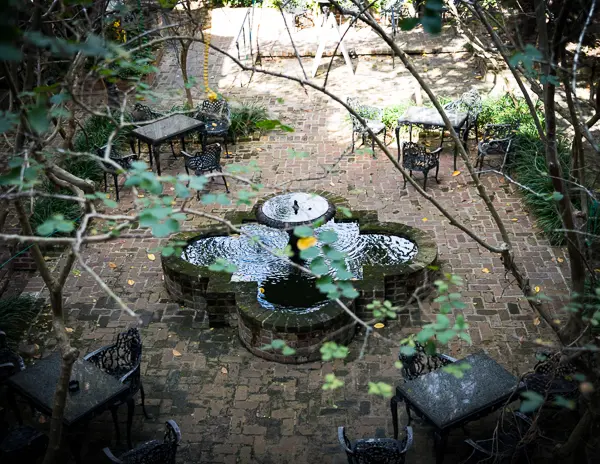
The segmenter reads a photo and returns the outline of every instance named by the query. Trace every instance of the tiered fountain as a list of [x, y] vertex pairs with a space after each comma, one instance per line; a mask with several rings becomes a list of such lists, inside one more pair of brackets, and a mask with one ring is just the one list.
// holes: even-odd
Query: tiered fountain
[[[222, 227], [210, 227], [191, 234], [181, 234], [173, 239], [188, 242], [181, 256], [162, 257], [166, 288], [177, 301], [190, 309], [207, 311], [210, 325], [229, 324], [238, 326], [240, 338], [246, 347], [255, 354], [275, 361], [295, 363], [318, 359], [320, 345], [325, 341], [350, 342], [354, 335], [355, 325], [350, 315], [318, 290], [312, 277], [300, 271], [287, 260], [274, 255], [266, 249], [283, 250], [289, 243], [294, 253], [292, 261], [301, 262], [293, 230], [296, 226], [312, 224], [318, 221], [323, 224], [316, 229], [316, 235], [327, 229], [335, 231], [339, 239], [332, 246], [346, 254], [347, 269], [352, 273], [360, 296], [354, 300], [345, 299], [344, 303], [361, 317], [369, 317], [366, 305], [374, 299], [387, 299], [398, 305], [405, 303], [412, 291], [422, 283], [430, 265], [437, 258], [437, 250], [432, 238], [423, 231], [402, 224], [378, 222], [373, 212], [357, 211], [348, 219], [336, 212], [336, 206], [347, 206], [345, 199], [322, 192], [314, 193], [297, 192], [273, 196], [258, 203], [251, 213], [235, 213], [226, 219], [241, 225], [242, 235], [230, 235]], [[280, 338], [297, 351], [291, 356], [260, 348]], [[218, 258], [222, 258], [238, 267], [233, 275], [211, 271], [207, 268]]]

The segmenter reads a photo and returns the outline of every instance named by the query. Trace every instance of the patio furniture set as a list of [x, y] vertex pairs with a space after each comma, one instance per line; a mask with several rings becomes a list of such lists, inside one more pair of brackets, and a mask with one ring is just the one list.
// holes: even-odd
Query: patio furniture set
[[[215, 143], [207, 144], [209, 139], [216, 139], [221, 141], [225, 148], [226, 156], [229, 156], [227, 143], [230, 125], [230, 110], [227, 100], [205, 100], [196, 109], [192, 117], [181, 114], [175, 114], [168, 116], [149, 107], [138, 103], [134, 107], [131, 114], [133, 121], [140, 124], [131, 133], [129, 142], [132, 153], [125, 155], [121, 154], [117, 147], [112, 146], [109, 155], [111, 163], [103, 162], [105, 192], [107, 188], [107, 175], [113, 175], [117, 202], [119, 198], [119, 192], [118, 173], [131, 169], [133, 162], [141, 158], [141, 143], [147, 144], [148, 154], [148, 159], [151, 169], [156, 163], [156, 172], [160, 177], [161, 173], [160, 146], [165, 143], [170, 143], [172, 155], [176, 156], [173, 144], [173, 140], [179, 140], [181, 147], [181, 153], [185, 160], [185, 167], [187, 174], [191, 169], [197, 176], [206, 172], [223, 171], [220, 160], [223, 152], [221, 143]], [[195, 134], [199, 134], [201, 149], [193, 154], [186, 152], [186, 137]], [[104, 157], [106, 146], [98, 147], [96, 154], [100, 157]], [[225, 176], [223, 177], [227, 193], [229, 190]], [[117, 164], [118, 168], [113, 163]]]
[[[398, 161], [412, 176], [413, 171], [424, 173], [424, 190], [426, 190], [428, 174], [435, 169], [435, 179], [439, 183], [438, 175], [439, 171], [440, 155], [443, 149], [446, 125], [436, 108], [415, 106], [407, 109], [398, 119], [395, 134], [398, 147]], [[519, 126], [515, 124], [489, 124], [485, 126], [483, 137], [479, 141], [479, 115], [482, 109], [482, 99], [475, 89], [462, 94], [460, 98], [444, 105], [444, 110], [452, 127], [461, 141], [464, 148], [468, 151], [467, 143], [470, 133], [474, 131], [477, 148], [477, 157], [475, 165], [479, 175], [483, 172], [484, 164], [489, 156], [496, 155], [500, 157], [501, 163], [493, 168], [503, 172], [513, 148], [513, 136]], [[355, 116], [351, 114], [353, 126], [352, 141], [352, 152], [355, 148], [355, 135], [362, 137], [363, 145], [370, 134], [378, 135], [383, 133], [385, 144], [386, 128], [382, 120], [383, 111], [378, 108], [360, 104], [356, 98], [347, 98], [348, 106], [364, 119], [364, 124]], [[440, 130], [441, 134], [439, 147], [430, 152], [424, 144], [412, 142], [413, 126], [426, 130]], [[404, 127], [408, 127], [408, 141], [401, 141], [400, 130]], [[457, 169], [458, 146], [454, 145], [454, 170]], [[371, 148], [374, 156], [374, 140], [371, 136], [372, 140]], [[402, 188], [406, 188], [406, 179]]]
[[[146, 411], [144, 390], [141, 377], [142, 342], [138, 329], [133, 328], [119, 334], [115, 343], [98, 349], [75, 361], [69, 383], [63, 422], [66, 438], [76, 463], [81, 463], [81, 447], [89, 422], [106, 411], [110, 411], [113, 419], [117, 445], [121, 438], [117, 414], [119, 406], [127, 404], [127, 442], [129, 450], [117, 458], [108, 447], [104, 449], [107, 459], [115, 463], [174, 464], [177, 448], [181, 435], [177, 424], [173, 421], [167, 421], [165, 436], [162, 441], [154, 440], [133, 448], [131, 434], [135, 404], [134, 397], [140, 391], [143, 412], [146, 418], [150, 418]], [[0, 331], [0, 381], [7, 386], [7, 398], [18, 424], [12, 427], [2, 427], [0, 437], [0, 463], [33, 463], [44, 454], [48, 443], [47, 435], [31, 426], [23, 424], [16, 396], [23, 399], [36, 411], [47, 417], [52, 416], [56, 387], [61, 371], [61, 358], [58, 352], [47, 357], [26, 368], [18, 355], [6, 347], [4, 333]], [[4, 422], [5, 411], [0, 411], [0, 423]]]
[[[479, 352], [458, 360], [444, 354], [430, 353], [430, 347], [411, 342], [412, 347], [403, 346], [399, 356], [402, 366], [403, 381], [398, 385], [390, 403], [393, 423], [394, 438], [359, 439], [353, 443], [347, 438], [344, 426], [338, 428], [338, 440], [350, 463], [404, 463], [406, 453], [413, 443], [412, 419], [414, 413], [434, 428], [436, 463], [443, 463], [449, 431], [486, 416], [518, 399], [520, 393], [529, 389], [545, 397], [546, 405], [551, 406], [557, 397], [577, 399], [579, 385], [572, 377], [576, 370], [574, 364], [561, 362], [560, 354], [547, 352], [530, 373], [517, 378], [484, 353]], [[132, 328], [118, 335], [115, 343], [89, 353], [73, 365], [63, 423], [67, 440], [75, 461], [81, 462], [80, 450], [89, 422], [108, 410], [112, 414], [117, 445], [121, 438], [117, 416], [118, 406], [127, 404], [127, 442], [129, 450], [117, 458], [109, 448], [104, 449], [107, 459], [114, 463], [174, 464], [181, 433], [173, 420], [167, 421], [164, 439], [150, 441], [133, 448], [131, 434], [136, 393], [140, 392], [144, 417], [149, 418], [145, 408], [145, 394], [141, 378], [142, 342], [138, 329]], [[7, 386], [7, 398], [18, 424], [12, 427], [3, 426], [5, 411], [0, 408], [0, 462], [22, 464], [24, 455], [33, 463], [44, 453], [48, 443], [47, 435], [31, 426], [23, 424], [15, 396], [21, 397], [35, 410], [48, 417], [52, 415], [55, 391], [61, 369], [60, 353], [55, 353], [26, 368], [21, 358], [6, 346], [5, 335], [0, 331], [0, 384]], [[489, 440], [465, 440], [475, 452], [489, 458], [527, 452], [527, 445], [520, 440], [532, 424], [531, 418], [520, 413], [513, 413], [514, 423], [503, 433]], [[398, 402], [404, 402], [407, 416], [404, 437], [399, 441]], [[442, 368], [454, 364], [462, 373], [461, 377]]]
[[[574, 398], [578, 391], [578, 384], [571, 376], [576, 370], [572, 364], [561, 364], [559, 354], [547, 354], [545, 358], [537, 363], [533, 370], [520, 379], [513, 375], [482, 351], [459, 360], [443, 354], [429, 352], [429, 348], [415, 342], [410, 349], [403, 347], [398, 358], [402, 364], [403, 382], [396, 387], [395, 394], [390, 401], [394, 438], [361, 439], [352, 444], [347, 438], [344, 427], [339, 427], [338, 436], [341, 448], [346, 452], [349, 463], [404, 463], [406, 453], [413, 443], [412, 417], [413, 413], [434, 428], [436, 464], [442, 464], [450, 431], [482, 418], [518, 399], [523, 391], [534, 391], [545, 397], [544, 407], [552, 406], [554, 399], [558, 396]], [[507, 427], [504, 423], [503, 431], [490, 439], [476, 441], [470, 438], [465, 441], [481, 459], [494, 459], [524, 455], [528, 452], [528, 444], [522, 439], [534, 422], [530, 417], [517, 411], [510, 415], [512, 422]], [[398, 405], [401, 401], [405, 403], [407, 422], [403, 439], [398, 440]], [[461, 376], [445, 371], [443, 367], [453, 365], [461, 371]], [[525, 462], [518, 460], [510, 462]]]

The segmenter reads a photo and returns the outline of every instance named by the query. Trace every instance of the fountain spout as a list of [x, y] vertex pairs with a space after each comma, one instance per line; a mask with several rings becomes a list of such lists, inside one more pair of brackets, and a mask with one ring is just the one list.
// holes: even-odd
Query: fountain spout
[[292, 208], [294, 211], [295, 215], [297, 215], [299, 211], [300, 208], [297, 200], [294, 200]]

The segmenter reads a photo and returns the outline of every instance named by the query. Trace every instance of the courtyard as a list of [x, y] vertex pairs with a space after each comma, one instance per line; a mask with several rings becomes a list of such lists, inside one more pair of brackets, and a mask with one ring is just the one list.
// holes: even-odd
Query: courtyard
[[[402, 377], [397, 366], [399, 342], [434, 320], [440, 309], [432, 294], [420, 305], [410, 307], [374, 331], [398, 342], [396, 346], [372, 335], [364, 349], [365, 329], [359, 329], [346, 359], [328, 362], [316, 361], [295, 365], [266, 361], [249, 352], [240, 341], [236, 327], [213, 327], [203, 309], [184, 307], [172, 299], [165, 287], [159, 247], [167, 242], [142, 228], [133, 231], [141, 236], [87, 245], [80, 250], [85, 262], [139, 317], [143, 349], [141, 373], [150, 420], [136, 407], [133, 423], [133, 445], [162, 436], [166, 420], [175, 420], [182, 433], [177, 463], [343, 463], [348, 461], [338, 442], [337, 427], [344, 425], [350, 439], [393, 436], [389, 398], [367, 394], [369, 381], [400, 385]], [[266, 107], [270, 119], [277, 119], [295, 131], [267, 130], [258, 137], [236, 141], [220, 159], [226, 173], [232, 166], [253, 168], [246, 177], [263, 187], [250, 205], [205, 204], [194, 197], [186, 202], [189, 207], [219, 216], [231, 211], [250, 211], [256, 200], [279, 191], [323, 191], [345, 199], [351, 210], [375, 210], [379, 221], [403, 223], [431, 234], [437, 246], [440, 271], [460, 276], [465, 282], [460, 291], [471, 344], [456, 338], [439, 350], [457, 359], [482, 350], [516, 377], [532, 369], [541, 340], [554, 343], [554, 333], [533, 309], [496, 254], [486, 251], [447, 219], [411, 185], [402, 189], [403, 179], [378, 147], [374, 153], [351, 149], [352, 123], [345, 108], [321, 92], [275, 76], [241, 70], [233, 61], [211, 49], [208, 60], [209, 89], [238, 104], [253, 104]], [[519, 187], [492, 173], [480, 176], [512, 240], [516, 260], [522, 264], [535, 290], [551, 298], [557, 315], [569, 296], [569, 259], [564, 247], [552, 246], [525, 205]], [[493, 75], [482, 72], [454, 29], [445, 25], [441, 38], [423, 39], [423, 31], [399, 32], [404, 47], [410, 48], [412, 61], [436, 94], [452, 100], [474, 88], [483, 96], [500, 96], [515, 85], [509, 72]], [[386, 47], [372, 48], [373, 39], [361, 28], [347, 39], [356, 73], [351, 74], [339, 55], [333, 61], [326, 89], [345, 102], [347, 97], [358, 97], [362, 103], [381, 107], [393, 104], [416, 105], [414, 78], [396, 57], [394, 64]], [[64, 286], [66, 322], [72, 342], [82, 355], [114, 341], [118, 334], [137, 324], [76, 261]], [[503, 241], [461, 159], [454, 170], [452, 144], [445, 144], [440, 157], [439, 184], [430, 179], [426, 191], [458, 220], [495, 247]], [[285, 28], [263, 26], [280, 17], [277, 11], [261, 9], [255, 21], [263, 25], [258, 41], [263, 70], [302, 77], [299, 62], [284, 39]], [[182, 103], [184, 89], [176, 46], [166, 45], [153, 85], [153, 107], [165, 111]], [[221, 8], [212, 11], [211, 44], [237, 57], [236, 40], [246, 9]], [[85, 463], [106, 462], [101, 449], [108, 446], [116, 453], [126, 449], [115, 445], [112, 419], [107, 412], [90, 422], [83, 449]], [[490, 437], [498, 413], [450, 433], [444, 462], [463, 462], [471, 452], [464, 439]], [[413, 421], [414, 441], [405, 461], [422, 464], [435, 462], [433, 428], [417, 418]], [[196, 103], [207, 97], [202, 84], [205, 45], [196, 42], [190, 50], [188, 72], [200, 82], [190, 89]], [[162, 175], [178, 175], [185, 171], [179, 143], [173, 157], [165, 143], [161, 155]], [[316, 39], [302, 28], [296, 35], [304, 69], [311, 69]], [[132, 215], [141, 196], [121, 184], [119, 204], [112, 214]], [[48, 298], [44, 280], [36, 273], [22, 286], [22, 293]], [[39, 358], [57, 349], [51, 332], [39, 335]], [[208, 221], [191, 215], [182, 224], [182, 231], [194, 231]], [[333, 373], [344, 383], [339, 389], [324, 390], [325, 375]], [[220, 177], [213, 178], [207, 187], [211, 193], [227, 193]], [[26, 423], [45, 423], [43, 416], [23, 408]], [[243, 184], [230, 177], [228, 194], [233, 200]], [[323, 83], [330, 57], [325, 56], [315, 81]], [[398, 142], [388, 132], [387, 146], [395, 156]], [[66, 256], [54, 253], [47, 260], [57, 266]], [[474, 139], [467, 142], [472, 157], [478, 152]], [[125, 407], [118, 409], [122, 429], [126, 421]], [[406, 412], [400, 407], [400, 425], [406, 424]], [[115, 192], [109, 181], [108, 193], [114, 200]]]

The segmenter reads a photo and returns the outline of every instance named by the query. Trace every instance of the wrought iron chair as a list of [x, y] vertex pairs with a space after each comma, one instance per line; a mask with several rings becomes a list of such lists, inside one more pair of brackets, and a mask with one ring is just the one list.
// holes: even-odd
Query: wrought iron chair
[[406, 453], [411, 446], [413, 441], [413, 432], [410, 426], [405, 427], [406, 436], [401, 440], [397, 440], [392, 438], [383, 438], [361, 439], [351, 443], [347, 438], [344, 426], [338, 427], [338, 437], [341, 447], [346, 453], [349, 464], [404, 464]]
[[[439, 170], [439, 158], [443, 147], [439, 147], [430, 153], [424, 146], [414, 142], [403, 142], [402, 147], [402, 162], [404, 169], [409, 170], [410, 175], [412, 178], [412, 172], [417, 171], [422, 172], [424, 176], [424, 190], [426, 190], [427, 179], [429, 171], [435, 168], [435, 181], [439, 184], [438, 176]], [[403, 188], [406, 188], [406, 178], [405, 176]]]
[[[222, 138], [225, 149], [226, 157], [230, 157], [227, 144], [227, 140], [231, 123], [230, 107], [227, 101], [223, 99], [215, 100], [204, 100], [197, 108], [194, 118], [205, 122], [205, 127], [203, 135], [204, 138]], [[204, 140], [202, 145], [205, 145]]]
[[18, 354], [8, 347], [6, 332], [0, 331], [0, 385], [9, 377], [20, 371], [25, 369], [25, 365], [23, 359]]
[[[350, 114], [353, 126], [352, 139], [352, 153], [355, 149], [355, 134], [361, 135], [363, 144], [365, 143], [365, 138], [369, 136], [369, 128], [375, 136], [383, 132], [384, 136], [384, 145], [387, 132], [387, 129], [385, 125], [382, 121], [383, 111], [379, 108], [361, 104], [357, 98], [348, 97], [347, 104], [359, 115], [365, 120], [366, 126], [361, 123], [359, 119], [352, 114]], [[375, 157], [374, 148], [374, 137], [371, 137], [372, 141], [372, 145], [373, 157]]]
[[529, 462], [527, 456], [528, 450], [530, 443], [523, 440], [533, 424], [533, 421], [525, 415], [519, 412], [514, 412], [505, 423], [503, 414], [497, 431], [492, 438], [479, 440], [468, 439], [464, 442], [473, 448], [473, 452], [466, 461], [470, 461], [471, 457], [478, 456], [477, 462], [487, 461], [496, 463]]
[[[221, 145], [217, 143], [206, 146], [203, 150], [192, 155], [184, 151], [181, 151], [185, 158], [185, 166], [186, 172], [189, 176], [190, 170], [194, 171], [195, 175], [201, 175], [204, 173], [217, 171], [222, 173], [222, 167], [220, 163], [220, 159], [222, 150]], [[229, 189], [225, 175], [222, 176], [227, 193], [229, 193]], [[197, 193], [199, 200], [200, 196], [200, 190]]]
[[578, 399], [580, 391], [578, 382], [573, 378], [577, 371], [577, 367], [571, 362], [561, 363], [561, 353], [542, 352], [543, 360], [538, 361], [534, 367], [532, 372], [524, 375], [523, 380], [527, 390], [537, 392], [545, 398], [545, 403], [544, 407], [552, 406], [554, 402], [559, 396], [566, 399], [573, 400]]
[[441, 353], [428, 354], [425, 346], [415, 341], [414, 352], [409, 355], [399, 352], [399, 359], [402, 364], [402, 373], [405, 381], [415, 379], [422, 375], [426, 374], [457, 361], [457, 359]]
[[[119, 165], [121, 169], [117, 169], [113, 165], [103, 161], [101, 161], [103, 169], [105, 192], [107, 191], [107, 175], [110, 174], [113, 176], [117, 201], [119, 201], [119, 189], [118, 176], [121, 171], [126, 171], [132, 168], [132, 163], [138, 159], [138, 155], [134, 154], [124, 155], [120, 154], [117, 149], [113, 146], [109, 155], [110, 160], [115, 162]], [[96, 153], [100, 158], [104, 158], [105, 146], [97, 149]]]
[[102, 449], [111, 462], [118, 464], [175, 464], [176, 460], [177, 447], [181, 439], [181, 433], [179, 428], [175, 421], [171, 420], [166, 422], [166, 428], [164, 437], [162, 441], [154, 440], [147, 442], [121, 455], [117, 459], [109, 448]]
[[310, 9], [308, 0], [292, 0], [290, 1], [284, 2], [283, 11], [291, 15], [292, 16], [294, 25], [296, 29], [299, 29], [301, 24], [300, 22], [301, 18], [303, 18], [311, 22], [314, 27], [314, 21], [309, 17]]
[[127, 438], [129, 447], [131, 448], [131, 427], [135, 405], [133, 397], [139, 391], [141, 396], [143, 413], [146, 418], [150, 418], [145, 409], [145, 394], [141, 379], [141, 369], [142, 343], [138, 328], [131, 328], [125, 332], [120, 333], [117, 337], [116, 343], [98, 349], [86, 355], [83, 359], [94, 364], [108, 374], [114, 377], [124, 384], [129, 385], [129, 392], [125, 400], [114, 404], [110, 407], [116, 431], [117, 440], [120, 444], [120, 434], [117, 415], [117, 409], [124, 401], [128, 406], [127, 428]]
[[4, 433], [0, 434], [0, 462], [3, 464], [16, 464], [35, 463], [44, 455], [49, 441], [47, 436], [43, 433], [28, 425], [11, 428], [7, 427]]
[[382, 3], [381, 10], [382, 16], [389, 21], [391, 26], [392, 32], [392, 37], [396, 37], [395, 36], [397, 32], [399, 23], [407, 6], [407, 0], [388, 0]]
[[[502, 163], [499, 171], [503, 171], [509, 157], [515, 132], [517, 128], [515, 124], [489, 124], [485, 126], [483, 138], [478, 144], [478, 158], [475, 167], [481, 171], [486, 156], [493, 155], [498, 155], [502, 156]], [[479, 171], [478, 175], [482, 174]]]
[[[399, 360], [402, 364], [402, 375], [404, 381], [414, 380], [420, 376], [431, 372], [457, 361], [457, 359], [441, 353], [435, 353], [431, 354], [427, 352], [427, 348], [418, 342], [414, 341], [414, 350], [412, 354], [404, 354], [401, 349], [399, 353]], [[397, 437], [397, 403], [403, 399], [395, 395], [391, 399], [390, 404], [393, 416], [394, 432], [394, 436]], [[409, 425], [412, 420], [411, 411], [406, 401], [405, 404]]]
[[482, 104], [482, 99], [479, 93], [474, 89], [470, 90], [470, 91], [463, 93], [459, 99], [447, 103], [444, 107], [445, 111], [459, 112], [463, 111], [468, 113], [466, 128], [465, 126], [463, 137], [466, 140], [471, 129], [474, 128], [476, 142], [479, 143], [478, 119], [483, 107]]

